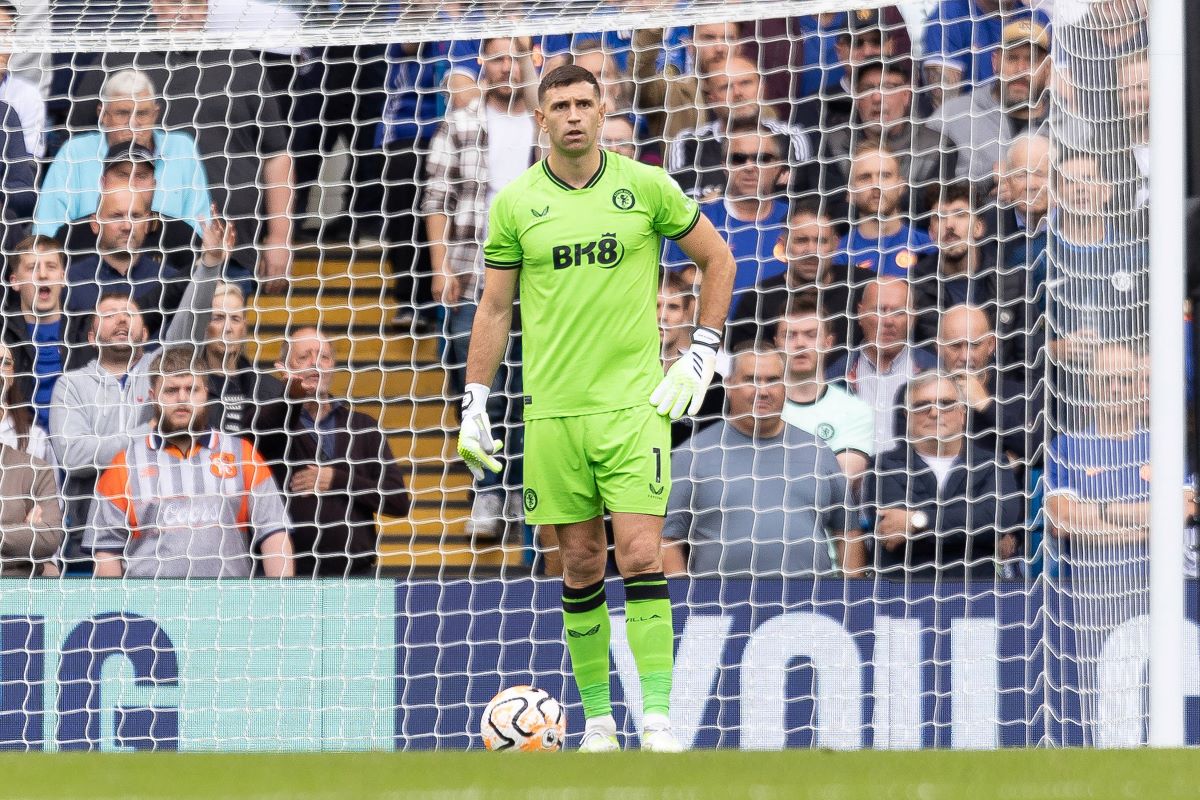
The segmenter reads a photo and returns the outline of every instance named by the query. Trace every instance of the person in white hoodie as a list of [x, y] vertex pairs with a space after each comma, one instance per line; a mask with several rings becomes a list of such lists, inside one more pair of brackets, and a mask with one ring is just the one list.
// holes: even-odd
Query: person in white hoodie
[[[123, 294], [111, 293], [100, 296], [87, 339], [97, 350], [97, 357], [82, 368], [66, 372], [54, 386], [50, 416], [50, 443], [55, 456], [65, 475], [63, 494], [66, 505], [65, 525], [68, 539], [63, 555], [68, 564], [78, 557], [79, 538], [93, 499], [97, 476], [132, 439], [146, 432], [153, 412], [150, 396], [149, 367], [159, 347], [145, 348], [146, 330], [138, 303]], [[181, 304], [160, 340], [163, 346], [182, 342], [201, 343], [211, 314], [213, 295], [233, 242], [233, 228], [220, 221], [204, 223], [203, 250]]]

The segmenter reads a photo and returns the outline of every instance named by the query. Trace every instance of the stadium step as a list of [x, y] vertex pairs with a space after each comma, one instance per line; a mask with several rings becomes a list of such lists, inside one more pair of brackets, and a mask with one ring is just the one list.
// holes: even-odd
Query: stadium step
[[[359, 368], [379, 367], [385, 364], [410, 367], [429, 366], [439, 370], [437, 343], [435, 337], [424, 337], [416, 340], [407, 336], [381, 335], [377, 328], [373, 335], [340, 336], [333, 330], [335, 355], [340, 363], [352, 363]], [[257, 343], [252, 343], [247, 352], [248, 357], [261, 363], [273, 364], [278, 356], [285, 327], [281, 321], [269, 326], [252, 326], [251, 330], [255, 331]]]
[[273, 295], [254, 298], [247, 316], [255, 337], [246, 354], [266, 371], [272, 371], [288, 326], [319, 323], [333, 337], [338, 370], [333, 382], [334, 394], [350, 398], [355, 408], [378, 419], [411, 490], [414, 504], [409, 519], [381, 518], [381, 561], [385, 574], [400, 576], [491, 573], [523, 561], [520, 546], [504, 546], [493, 540], [473, 541], [465, 532], [472, 499], [470, 474], [454, 457], [456, 414], [445, 399], [446, 376], [440, 365], [437, 337], [396, 336], [387, 326], [394, 309], [388, 292], [390, 268], [378, 250], [304, 248], [293, 262], [292, 290], [287, 296]]

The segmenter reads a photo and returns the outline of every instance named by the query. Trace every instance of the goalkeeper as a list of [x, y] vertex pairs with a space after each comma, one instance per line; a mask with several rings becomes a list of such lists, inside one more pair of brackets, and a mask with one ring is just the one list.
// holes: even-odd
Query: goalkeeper
[[[563, 564], [563, 616], [568, 648], [587, 721], [581, 751], [619, 750], [610, 701], [609, 649], [610, 628], [604, 585], [606, 542], [602, 515], [612, 512], [617, 564], [625, 581], [627, 637], [639, 672], [643, 697], [643, 750], [681, 750], [667, 719], [673, 664], [672, 612], [661, 560], [661, 532], [670, 483], [670, 421], [698, 410], [713, 375], [735, 271], [733, 256], [710, 222], [664, 171], [600, 149], [596, 140], [606, 112], [596, 78], [586, 69], [570, 64], [550, 71], [539, 84], [536, 122], [551, 142], [550, 154], [502, 190], [491, 204], [485, 249], [486, 281], [471, 336], [458, 451], [478, 480], [486, 469], [498, 472], [500, 442], [494, 438], [486, 412], [487, 392], [505, 348], [519, 278], [523, 340], [525, 444], [524, 507], [529, 524], [556, 525]], [[663, 376], [656, 313], [657, 286], [663, 237], [674, 239], [703, 272], [699, 316], [689, 351]]]

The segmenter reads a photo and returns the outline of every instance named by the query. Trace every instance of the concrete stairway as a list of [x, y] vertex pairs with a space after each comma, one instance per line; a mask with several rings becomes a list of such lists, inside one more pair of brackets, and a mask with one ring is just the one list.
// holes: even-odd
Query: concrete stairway
[[402, 577], [496, 573], [505, 565], [520, 565], [522, 553], [516, 536], [514, 546], [504, 547], [493, 541], [472, 542], [463, 529], [470, 510], [470, 475], [454, 455], [453, 431], [457, 415], [445, 400], [445, 375], [439, 361], [437, 336], [414, 337], [393, 334], [387, 326], [394, 307], [383, 276], [387, 270], [379, 250], [316, 250], [303, 250], [294, 264], [292, 289], [287, 296], [262, 296], [254, 299], [247, 313], [253, 340], [247, 355], [265, 369], [272, 371], [287, 324], [319, 323], [334, 340], [339, 369], [333, 392], [349, 399], [357, 409], [379, 419], [397, 460], [404, 466], [414, 502], [411, 519], [382, 518], [382, 559], [386, 574]]

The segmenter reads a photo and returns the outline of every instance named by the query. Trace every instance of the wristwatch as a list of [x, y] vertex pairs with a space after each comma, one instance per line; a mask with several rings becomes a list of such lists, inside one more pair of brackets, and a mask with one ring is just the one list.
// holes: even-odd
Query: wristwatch
[[917, 510], [912, 514], [910, 519], [914, 532], [921, 533], [927, 531], [930, 525], [929, 515], [924, 510]]

